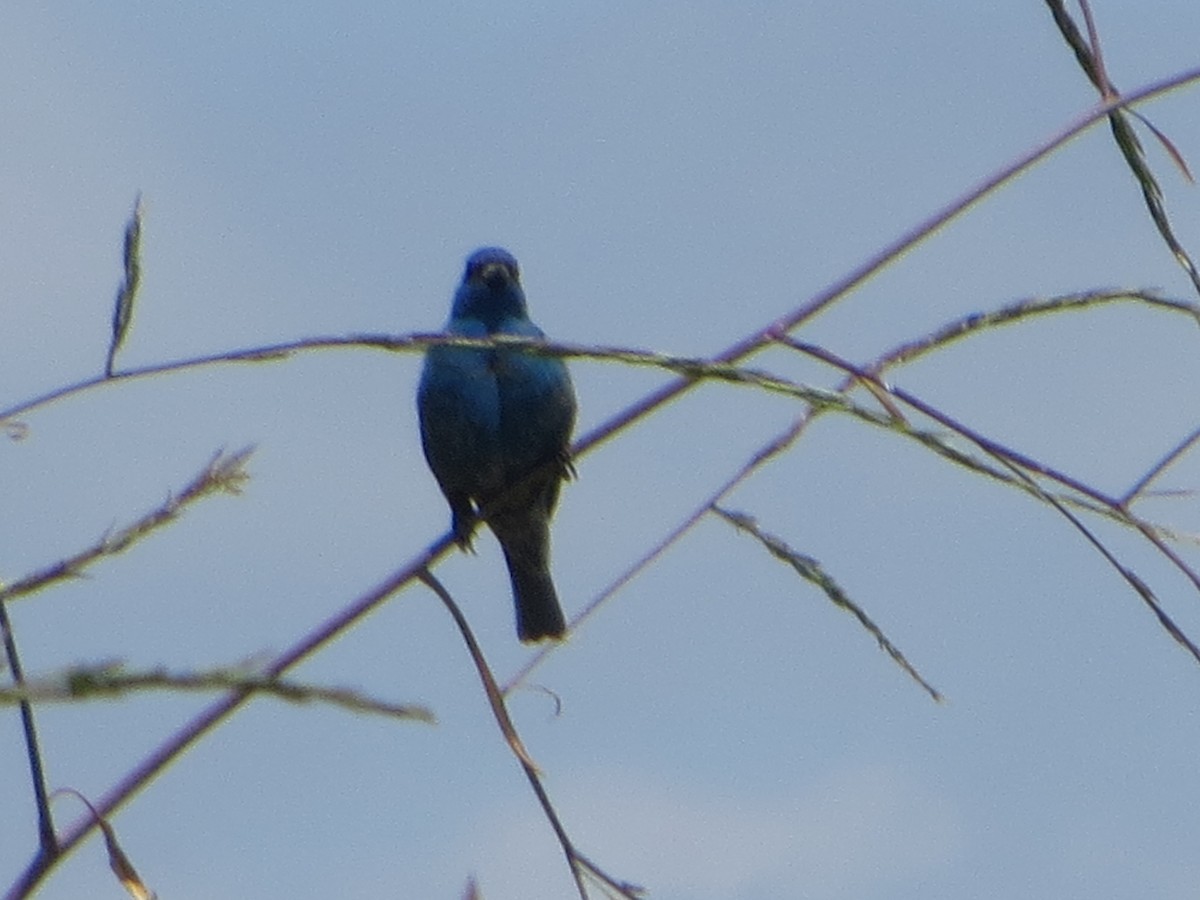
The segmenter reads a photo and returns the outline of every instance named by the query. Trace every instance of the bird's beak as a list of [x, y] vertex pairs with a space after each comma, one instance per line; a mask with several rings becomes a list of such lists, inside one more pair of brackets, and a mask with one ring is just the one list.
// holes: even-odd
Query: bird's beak
[[490, 286], [494, 287], [498, 287], [509, 282], [510, 276], [508, 267], [502, 263], [497, 262], [484, 265], [479, 272], [479, 277]]

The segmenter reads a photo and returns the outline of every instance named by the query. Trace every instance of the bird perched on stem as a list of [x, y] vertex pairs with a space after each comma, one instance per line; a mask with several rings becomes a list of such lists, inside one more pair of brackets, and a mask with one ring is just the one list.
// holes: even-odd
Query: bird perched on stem
[[[423, 453], [451, 508], [453, 535], [463, 549], [469, 549], [476, 522], [482, 518], [498, 539], [508, 567], [514, 598], [519, 639], [526, 642], [562, 637], [566, 626], [549, 569], [549, 522], [556, 505], [561, 482], [571, 474], [569, 447], [577, 401], [563, 360], [514, 347], [473, 348], [437, 346], [428, 349], [417, 395]], [[454, 299], [446, 334], [474, 338], [507, 335], [542, 338], [544, 333], [529, 320], [516, 258], [500, 247], [486, 247], [471, 253]]]

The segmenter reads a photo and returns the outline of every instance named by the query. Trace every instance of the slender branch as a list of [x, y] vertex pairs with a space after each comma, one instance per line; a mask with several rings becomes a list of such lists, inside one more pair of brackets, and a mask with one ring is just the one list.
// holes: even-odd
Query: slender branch
[[62, 580], [80, 577], [88, 567], [103, 558], [120, 554], [142, 539], [175, 520], [188, 505], [216, 493], [238, 493], [248, 477], [244, 467], [254, 449], [247, 447], [230, 455], [220, 450], [178, 495], [168, 497], [162, 504], [125, 527], [105, 535], [89, 547], [0, 588], [0, 602], [27, 596]]
[[[786, 429], [759, 447], [746, 462], [711, 494], [696, 506], [653, 547], [624, 571], [588, 603], [570, 622], [569, 631], [573, 633], [626, 585], [663, 555], [697, 525], [708, 513], [711, 508], [722, 501], [757, 470], [792, 446], [807, 425], [817, 415], [818, 409], [811, 408]], [[556, 649], [557, 645], [545, 645], [533, 653], [527, 660], [504, 684], [503, 693], [507, 695], [525, 682], [529, 675]]]
[[1161, 627], [1182, 647], [1189, 653], [1196, 662], [1200, 663], [1200, 647], [1190, 639], [1164, 609], [1151, 589], [1142, 578], [1119, 561], [1113, 552], [1076, 516], [1055, 498], [1041, 490], [1034, 480], [1020, 470], [1018, 466], [1001, 460], [1029, 482], [1032, 488], [1039, 492], [1042, 499], [1068, 520], [1073, 527], [1081, 533], [1087, 542], [1093, 546], [1130, 586], [1156, 617]]
[[[396, 570], [377, 586], [351, 603], [315, 629], [265, 667], [264, 675], [269, 678], [277, 678], [375, 609], [395, 593], [415, 580], [421, 572], [447, 552], [453, 542], [451, 534], [447, 534], [415, 560]], [[238, 688], [212, 704], [166, 740], [110, 790], [95, 806], [102, 817], [108, 817], [150, 781], [185, 750], [235, 711], [253, 695], [252, 691]], [[18, 900], [29, 896], [45, 877], [58, 859], [73, 850], [96, 826], [88, 817], [73, 824], [60, 839], [60, 853], [53, 857], [43, 853], [37, 854], [6, 895], [6, 900]]]
[[824, 569], [816, 559], [797, 552], [778, 537], [763, 531], [751, 516], [713, 505], [711, 511], [737, 529], [753, 536], [774, 556], [792, 567], [801, 577], [820, 588], [831, 602], [850, 613], [902, 670], [930, 695], [935, 702], [943, 702], [944, 696], [926, 680], [874, 621]]
[[[39, 839], [39, 855], [48, 859], [56, 857], [60, 851], [50, 809], [43, 762], [31, 703], [28, 698], [22, 698], [18, 704], [36, 808]], [[5, 602], [0, 597], [0, 636], [3, 642], [7, 664], [17, 689], [22, 689], [26, 684], [13, 630]]]
[[362, 334], [342, 337], [322, 337], [297, 340], [239, 350], [227, 351], [169, 362], [159, 363], [84, 379], [46, 392], [0, 411], [0, 424], [7, 426], [16, 417], [80, 393], [125, 382], [140, 380], [164, 374], [233, 363], [251, 363], [275, 361], [302, 351], [356, 347], [374, 347], [387, 350], [404, 350], [407, 346], [422, 347], [419, 336], [399, 338], [385, 335]]
[[930, 352], [982, 331], [1024, 322], [1036, 317], [1052, 314], [1087, 311], [1098, 306], [1127, 302], [1132, 302], [1149, 308], [1191, 315], [1200, 325], [1200, 304], [1141, 290], [1094, 290], [1047, 297], [1031, 297], [1009, 303], [990, 311], [969, 313], [940, 327], [927, 335], [901, 344], [885, 353], [866, 369], [878, 375], [886, 368], [912, 362]]
[[523, 744], [507, 712], [503, 697], [492, 676], [490, 668], [465, 618], [450, 594], [428, 569], [417, 572], [417, 577], [433, 591], [448, 609], [460, 630], [477, 669], [493, 714], [508, 744], [524, 767], [536, 773], [538, 768]]
[[589, 900], [576, 862], [576, 855], [573, 844], [542, 785], [538, 769], [525, 748], [508, 714], [503, 695], [465, 617], [447, 590], [429, 571], [425, 570], [419, 574], [420, 579], [438, 596], [453, 618], [469, 651], [483, 686], [493, 715], [501, 731], [526, 775], [559, 842], [582, 900]]
[[[872, 256], [867, 261], [801, 305], [758, 330], [742, 338], [712, 359], [713, 363], [737, 363], [772, 343], [776, 335], [793, 330], [851, 292], [895, 259], [913, 248], [993, 191], [1029, 169], [1116, 109], [1127, 108], [1200, 80], [1200, 66], [1176, 74], [1119, 97], [1111, 98], [1085, 113], [1050, 138], [1025, 153]], [[366, 334], [348, 337], [301, 340], [144, 367], [114, 374], [111, 378], [100, 376], [68, 385], [0, 411], [0, 424], [31, 410], [99, 385], [203, 366], [233, 362], [252, 362], [276, 359], [301, 350], [365, 345], [393, 351], [424, 346], [419, 339]], [[675, 398], [694, 384], [693, 378], [683, 378], [650, 394], [580, 439], [576, 444], [577, 454]]]
[[73, 702], [96, 699], [101, 700], [152, 690], [186, 691], [191, 692], [242, 691], [262, 694], [293, 703], [324, 703], [352, 711], [434, 724], [435, 718], [427, 707], [414, 704], [398, 704], [378, 699], [353, 689], [328, 687], [264, 676], [245, 667], [220, 668], [194, 672], [171, 672], [162, 667], [139, 671], [129, 671], [122, 664], [103, 663], [95, 665], [82, 665], [36, 679], [26, 680], [20, 688], [0, 689], [0, 705], [28, 700], [39, 702]]
[[582, 868], [585, 874], [599, 882], [609, 897], [616, 895], [627, 900], [639, 900], [647, 895], [644, 887], [629, 882], [619, 881], [606, 873], [598, 867], [587, 857], [577, 851], [575, 857], [576, 861]]
[[1127, 507], [1144, 493], [1149, 484], [1157, 478], [1168, 468], [1181, 458], [1194, 446], [1200, 441], [1200, 428], [1197, 428], [1161, 459], [1121, 497], [1119, 502], [1122, 507]]
[[1200, 294], [1200, 271], [1173, 232], [1163, 200], [1163, 192], [1146, 160], [1142, 145], [1126, 114], [1140, 119], [1160, 141], [1189, 180], [1191, 174], [1181, 154], [1163, 134], [1137, 111], [1116, 103], [1121, 96], [1108, 76], [1101, 52], [1098, 33], [1087, 0], [1080, 0], [1088, 34], [1086, 41], [1069, 15], [1062, 0], [1045, 0], [1064, 39], [1072, 49], [1081, 68], [1100, 93], [1103, 104], [1113, 106], [1107, 114], [1114, 139], [1127, 165], [1140, 187], [1147, 210], [1163, 241], [1190, 279], [1195, 290]]
[[7, 610], [7, 602], [33, 593], [63, 579], [77, 577], [90, 565], [104, 557], [121, 553], [142, 538], [173, 520], [190, 503], [216, 492], [236, 492], [247, 477], [243, 466], [251, 453], [248, 448], [231, 455], [217, 453], [177, 497], [169, 497], [166, 502], [128, 526], [104, 537], [91, 547], [7, 585], [0, 586], [0, 625], [6, 657], [16, 688], [11, 693], [19, 708], [37, 810], [40, 856], [51, 860], [59, 854], [59, 847], [49, 806], [43, 761], [37, 734], [31, 696], [18, 653], [15, 636]]
[[[861, 369], [830, 355], [825, 361], [847, 374], [833, 392], [843, 397], [857, 385], [873, 387], [877, 398], [889, 389], [880, 379], [887, 370], [916, 360], [950, 344], [992, 328], [1018, 323], [1033, 317], [1087, 309], [1099, 305], [1121, 302], [1137, 302], [1153, 309], [1186, 313], [1200, 321], [1200, 306], [1192, 302], [1161, 297], [1156, 294], [1139, 291], [1084, 291], [1048, 298], [1028, 298], [1005, 305], [991, 311], [967, 314], [921, 337], [897, 345]], [[783, 431], [760, 446], [738, 470], [695, 507], [654, 546], [601, 591], [571, 620], [570, 629], [573, 633], [634, 578], [686, 535], [704, 516], [758, 470], [791, 447], [819, 414], [835, 407], [831, 405], [811, 406]], [[898, 414], [892, 422], [869, 413], [861, 417], [872, 424], [892, 428], [914, 438], [957, 463], [1000, 482], [1038, 496], [1043, 489], [1032, 487], [1006, 470], [993, 468], [955, 451], [937, 436], [915, 430]], [[544, 646], [535, 651], [502, 687], [506, 695], [519, 686], [558, 647]], [[1115, 520], [1124, 525], [1131, 524], [1128, 514], [1105, 503], [1091, 503], [1066, 495], [1055, 495], [1057, 500]], [[1162, 529], [1136, 519], [1132, 522], [1172, 559], [1177, 559], [1156, 534]], [[645, 354], [647, 362], [655, 355]]]
[[508, 713], [503, 692], [498, 685], [466, 618], [450, 593], [428, 569], [417, 574], [419, 578], [438, 596], [454, 620], [467, 647], [482, 683], [493, 715], [505, 739], [521, 766], [559, 842], [582, 900], [587, 900], [588, 895], [583, 880], [583, 874], [589, 874], [628, 900], [637, 900], [642, 889], [615, 879], [605, 873], [578, 852], [566, 831], [543, 785], [539, 770], [524, 746]]
[[781, 336], [781, 342], [852, 373], [856, 378], [875, 381], [877, 386], [970, 441], [1011, 471], [1040, 499], [1052, 506], [1070, 521], [1117, 570], [1153, 612], [1166, 631], [1200, 663], [1200, 647], [1193, 643], [1163, 609], [1147, 585], [1119, 562], [1111, 552], [1056, 498], [1047, 493], [1028, 473], [1032, 472], [1055, 480], [1111, 509], [1118, 520], [1138, 528], [1193, 584], [1200, 592], [1200, 574], [1191, 569], [1182, 559], [1165, 547], [1160, 538], [1127, 513], [1118, 499], [1112, 498], [1091, 487], [1041, 464], [992, 440], [960, 423], [903, 389], [886, 385], [870, 374], [820, 348]]
[[864, 381], [874, 382], [878, 388], [898, 398], [940, 424], [969, 439], [991, 455], [1016, 463], [1026, 470], [1035, 472], [1059, 483], [1105, 506], [1117, 506], [1118, 502], [1113, 498], [1075, 478], [968, 428], [947, 415], [911, 394], [872, 377], [869, 372], [816, 345], [781, 336], [778, 342], [806, 355], [836, 367]]

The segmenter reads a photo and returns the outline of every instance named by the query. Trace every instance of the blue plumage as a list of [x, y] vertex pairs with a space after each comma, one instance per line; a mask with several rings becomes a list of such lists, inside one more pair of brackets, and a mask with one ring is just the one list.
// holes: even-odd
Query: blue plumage
[[[428, 463], [451, 507], [453, 533], [461, 546], [468, 549], [477, 518], [481, 516], [500, 542], [509, 570], [516, 609], [518, 635], [523, 642], [564, 635], [565, 623], [549, 570], [549, 525], [562, 481], [570, 474], [569, 445], [577, 401], [563, 360], [507, 348], [488, 349], [433, 347], [427, 353], [417, 397], [423, 449]], [[544, 334], [529, 320], [516, 259], [502, 248], [486, 247], [469, 256], [463, 279], [456, 293], [446, 333], [468, 337], [504, 334], [541, 338]]]

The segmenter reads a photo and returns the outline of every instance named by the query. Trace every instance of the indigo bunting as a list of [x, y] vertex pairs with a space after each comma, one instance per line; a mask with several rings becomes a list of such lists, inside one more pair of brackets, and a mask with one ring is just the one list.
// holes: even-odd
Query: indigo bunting
[[[423, 452], [449, 504], [454, 535], [461, 548], [468, 550], [476, 523], [481, 518], [498, 539], [508, 567], [515, 604], [518, 636], [525, 643], [564, 635], [565, 623], [549, 570], [549, 522], [557, 502], [561, 482], [570, 475], [569, 443], [577, 405], [567, 368], [561, 359], [510, 348], [471, 348], [436, 346], [427, 351], [417, 397]], [[504, 249], [486, 246], [470, 255], [445, 330], [448, 334], [476, 338], [503, 335], [543, 338], [543, 332], [529, 320], [516, 259]]]

